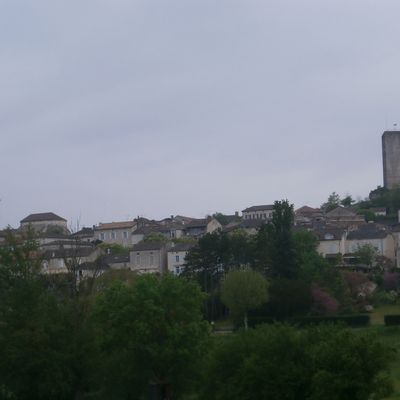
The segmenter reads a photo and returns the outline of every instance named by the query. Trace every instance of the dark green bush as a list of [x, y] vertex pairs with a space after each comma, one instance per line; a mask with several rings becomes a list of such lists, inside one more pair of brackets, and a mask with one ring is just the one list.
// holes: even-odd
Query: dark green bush
[[360, 327], [369, 325], [370, 320], [370, 316], [365, 314], [356, 314], [354, 315], [348, 315], [326, 316], [316, 316], [297, 318], [291, 319], [290, 322], [296, 324], [300, 326], [304, 326], [315, 325], [323, 323], [343, 323], [351, 327]]
[[388, 326], [400, 325], [400, 315], [385, 315], [384, 318], [385, 325]]

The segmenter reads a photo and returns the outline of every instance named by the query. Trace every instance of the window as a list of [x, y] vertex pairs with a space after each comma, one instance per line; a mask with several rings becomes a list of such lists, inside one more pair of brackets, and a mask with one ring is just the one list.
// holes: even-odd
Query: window
[[128, 238], [128, 233], [129, 232], [125, 231], [123, 233], [123, 238], [126, 239]]
[[136, 258], [136, 265], [140, 265], [141, 260], [140, 259], [140, 255], [141, 254], [137, 253]]
[[105, 239], [105, 234], [104, 233], [100, 233], [100, 240], [104, 241]]
[[176, 257], [176, 262], [179, 262], [180, 261], [180, 257], [181, 256], [177, 255], [176, 255], [175, 259]]
[[179, 275], [181, 271], [179, 266], [175, 266], [175, 274], [178, 275]]
[[116, 233], [115, 232], [111, 232], [111, 239], [116, 239]]
[[154, 264], [154, 257], [152, 253], [149, 258], [150, 258], [150, 266], [153, 266]]

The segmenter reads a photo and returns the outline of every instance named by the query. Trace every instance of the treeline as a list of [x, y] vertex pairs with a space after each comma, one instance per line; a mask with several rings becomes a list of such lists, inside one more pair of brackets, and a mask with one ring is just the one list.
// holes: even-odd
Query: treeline
[[314, 233], [304, 230], [293, 230], [294, 207], [286, 201], [277, 201], [274, 205], [272, 221], [260, 227], [256, 235], [249, 235], [240, 230], [229, 233], [217, 232], [203, 236], [187, 255], [185, 275], [197, 281], [203, 290], [209, 295], [205, 303], [205, 311], [207, 318], [211, 321], [219, 318], [228, 312], [221, 302], [221, 284], [226, 274], [234, 270], [249, 269], [259, 272], [269, 281], [269, 301], [256, 313], [281, 319], [297, 315], [314, 314], [347, 313], [357, 310], [358, 302], [356, 295], [351, 289], [346, 274], [342, 274], [317, 252], [317, 239]]
[[[139, 276], [129, 271], [109, 271], [96, 278], [79, 281], [74, 273], [59, 275], [41, 274], [41, 261], [34, 238], [9, 236], [0, 248], [0, 399], [17, 400], [80, 399], [131, 399], [135, 400], [164, 399], [220, 400], [266, 398], [348, 400], [385, 397], [390, 391], [391, 385], [386, 373], [392, 355], [377, 339], [361, 332], [354, 333], [340, 327], [327, 326], [299, 329], [279, 324], [241, 331], [228, 337], [214, 337], [203, 307], [215, 290], [219, 297], [224, 272], [256, 270], [269, 284], [268, 288], [257, 286], [269, 303], [281, 308], [273, 311], [280, 315], [298, 313], [299, 298], [308, 297], [316, 282], [339, 295], [345, 288], [343, 279], [319, 257], [315, 250], [315, 240], [307, 233], [293, 233], [289, 227], [291, 206], [283, 201], [271, 226], [262, 228], [254, 240], [240, 233], [231, 235], [205, 235], [188, 259], [198, 261], [187, 269], [207, 291], [203, 291], [195, 279], [168, 274]], [[280, 240], [292, 249], [288, 254], [283, 254], [285, 246], [277, 246]], [[288, 263], [286, 268], [277, 268], [283, 262]], [[247, 287], [242, 279], [240, 287]]]

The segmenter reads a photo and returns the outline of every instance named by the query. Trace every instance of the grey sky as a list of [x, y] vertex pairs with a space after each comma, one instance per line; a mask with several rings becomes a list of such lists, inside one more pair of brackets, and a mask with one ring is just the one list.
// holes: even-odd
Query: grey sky
[[297, 206], [318, 206], [333, 191], [364, 197], [382, 181], [381, 154], [381, 132], [400, 120], [400, 2], [381, 0], [312, 1], [226, 0], [68, 0], [0, 0], [0, 227], [7, 225], [18, 226], [19, 220], [33, 212], [53, 211], [74, 223], [79, 217], [81, 226], [142, 216], [159, 218], [173, 214], [200, 216], [217, 211], [230, 213], [254, 204], [270, 203], [277, 199], [287, 198]]

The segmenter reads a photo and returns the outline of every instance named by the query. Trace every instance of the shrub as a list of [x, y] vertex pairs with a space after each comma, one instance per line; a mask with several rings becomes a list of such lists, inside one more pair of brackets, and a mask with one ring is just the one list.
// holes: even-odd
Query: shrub
[[384, 318], [385, 325], [388, 326], [400, 325], [400, 315], [385, 315]]
[[338, 311], [339, 305], [338, 301], [334, 298], [327, 292], [317, 285], [313, 285], [311, 289], [311, 295], [313, 300], [312, 309], [314, 313], [323, 315], [326, 314], [334, 314]]
[[289, 322], [302, 326], [317, 325], [323, 323], [343, 323], [351, 327], [360, 327], [369, 325], [370, 320], [370, 316], [365, 314], [355, 314], [353, 315], [349, 315], [327, 316], [314, 316], [298, 318], [294, 318]]

